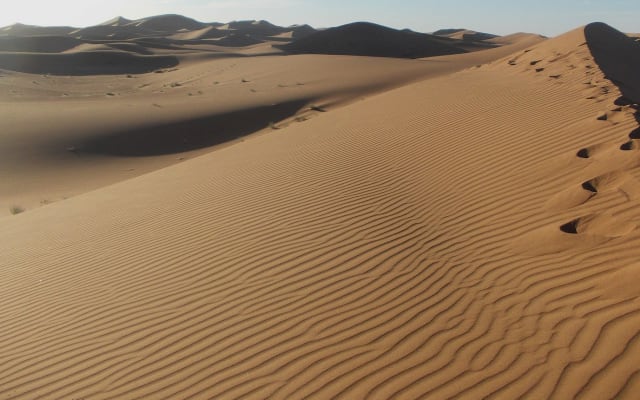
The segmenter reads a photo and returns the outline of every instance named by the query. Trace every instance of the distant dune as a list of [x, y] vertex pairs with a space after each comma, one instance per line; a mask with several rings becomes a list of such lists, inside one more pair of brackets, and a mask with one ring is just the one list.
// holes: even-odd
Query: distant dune
[[518, 42], [526, 38], [536, 38], [541, 40], [544, 39], [548, 39], [545, 36], [537, 34], [520, 32], [485, 40], [487, 42], [502, 45]]
[[0, 53], [0, 68], [11, 70], [37, 74], [70, 75], [89, 75], [141, 73], [151, 72], [163, 68], [175, 67], [179, 62], [177, 58], [172, 56], [141, 56], [122, 51], [105, 51], [93, 50], [81, 52], [61, 54], [11, 53]]
[[144, 29], [160, 32], [169, 32], [181, 30], [196, 30], [201, 29], [207, 25], [190, 18], [179, 15], [163, 15], [140, 19], [140, 20], [130, 22], [128, 25], [132, 25]]
[[463, 53], [467, 51], [456, 46], [454, 42], [449, 42], [430, 35], [396, 30], [367, 22], [358, 22], [317, 32], [286, 45], [279, 47], [291, 53], [306, 53], [387, 57], [418, 58], [441, 55]]
[[121, 16], [119, 16], [104, 22], [98, 25], [109, 26], [124, 26], [129, 24], [133, 22], [133, 21], [128, 19]]
[[433, 35], [468, 41], [483, 41], [500, 37], [497, 35], [464, 29], [442, 29], [433, 33]]
[[[178, 15], [161, 15], [135, 20], [117, 17], [97, 25], [81, 28], [43, 28], [17, 24], [0, 29], [0, 68], [19, 72], [64, 75], [117, 74], [139, 74], [176, 66], [180, 62], [175, 56], [176, 52], [215, 56], [228, 57], [233, 50], [219, 51], [220, 48], [241, 49], [264, 44], [265, 48], [257, 52], [308, 54], [349, 55], [406, 58], [419, 58], [464, 53], [494, 47], [499, 44], [472, 40], [424, 34], [406, 30], [400, 31], [374, 24], [362, 22], [319, 31], [308, 25], [277, 26], [266, 21], [235, 21], [227, 23], [205, 23]], [[443, 35], [449, 31], [440, 31]]]
[[31, 36], [50, 35], [65, 35], [69, 34], [77, 29], [77, 28], [63, 26], [59, 27], [42, 27], [17, 23], [12, 25], [0, 28], [0, 36], [8, 35]]
[[127, 24], [123, 26], [99, 25], [76, 30], [70, 33], [70, 35], [76, 38], [88, 40], [125, 40], [148, 36], [164, 36], [167, 32], [158, 32], [144, 27]]
[[85, 42], [74, 37], [63, 36], [38, 35], [40, 36], [0, 36], [0, 52], [43, 53], [58, 53], [66, 51]]
[[168, 36], [170, 39], [183, 40], [199, 40], [219, 38], [227, 36], [229, 33], [215, 28], [212, 26], [208, 26], [203, 28], [184, 32], [179, 32], [172, 35]]
[[318, 31], [309, 25], [305, 24], [303, 25], [296, 25], [289, 28], [291, 28], [292, 38], [295, 39], [300, 39], [308, 36]]
[[283, 32], [283, 28], [272, 24], [267, 21], [236, 21], [223, 25], [218, 29], [224, 30], [228, 30], [263, 36], [271, 36], [279, 34]]
[[267, 42], [272, 37], [287, 34], [291, 37], [300, 38], [316, 31], [310, 25], [297, 25], [289, 27], [282, 27], [274, 25], [266, 21], [235, 21], [224, 24], [218, 22], [204, 23], [184, 16], [168, 14], [133, 20], [122, 17], [117, 17], [96, 25], [82, 28], [64, 27], [42, 27], [18, 24], [0, 28], [0, 37], [49, 36], [68, 36], [75, 39], [94, 41], [101, 40], [127, 40], [154, 37], [172, 38], [176, 40], [198, 40], [224, 37], [230, 35], [250, 35], [253, 41]]

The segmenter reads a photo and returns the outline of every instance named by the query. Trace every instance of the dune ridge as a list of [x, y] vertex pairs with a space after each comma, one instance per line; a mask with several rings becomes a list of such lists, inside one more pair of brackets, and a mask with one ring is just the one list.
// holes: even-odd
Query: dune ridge
[[420, 58], [434, 56], [463, 53], [468, 52], [452, 39], [432, 35], [396, 30], [371, 23], [358, 22], [313, 33], [305, 37], [288, 44], [278, 47], [289, 52], [298, 53], [370, 56], [385, 57]]
[[205, 23], [180, 15], [168, 14], [134, 20], [118, 17], [94, 26], [66, 30], [59, 27], [31, 27], [17, 24], [0, 29], [0, 69], [35, 74], [76, 75], [97, 74], [141, 74], [175, 66], [179, 60], [166, 58], [193, 55], [204, 57], [232, 57], [290, 53], [303, 54], [331, 54], [407, 58], [419, 58], [464, 53], [496, 47], [500, 45], [484, 41], [485, 37], [471, 40], [424, 34], [406, 30], [400, 31], [374, 24], [362, 22], [318, 31], [309, 25], [277, 26], [266, 21], [233, 21], [226, 24], [216, 23]]
[[[622, 92], [605, 77], [606, 65], [587, 44], [606, 36], [615, 50], [623, 39], [600, 26], [588, 26], [487, 64], [397, 88], [267, 135], [263, 135], [177, 165], [13, 217], [5, 217], [0, 235], [0, 395], [6, 398], [376, 398], [542, 398], [633, 399], [640, 387], [639, 230], [627, 225], [640, 221], [634, 181], [640, 177], [636, 139], [637, 104], [615, 105]], [[575, 189], [591, 196], [580, 203], [573, 194], [557, 199], [557, 195]], [[628, 87], [634, 78], [623, 73], [615, 79]]]
[[176, 67], [180, 62], [175, 56], [145, 55], [133, 54], [126, 51], [106, 51], [94, 50], [94, 51], [59, 54], [38, 54], [5, 52], [0, 54], [0, 65], [4, 68], [33, 74], [72, 75], [112, 75], [134, 73], [145, 73], [166, 68]]

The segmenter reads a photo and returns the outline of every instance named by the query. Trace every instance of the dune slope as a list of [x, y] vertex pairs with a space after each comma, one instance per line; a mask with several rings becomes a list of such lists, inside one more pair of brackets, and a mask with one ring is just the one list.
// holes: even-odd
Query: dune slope
[[617, 31], [613, 28], [603, 23], [594, 23], [589, 25], [585, 29], [585, 34], [590, 51], [594, 56], [596, 61], [607, 77], [619, 88], [623, 95], [631, 102], [636, 104], [640, 103], [640, 74], [638, 74], [638, 69], [640, 65], [640, 42], [629, 37]]
[[582, 28], [491, 64], [387, 92], [268, 135], [262, 135], [190, 161], [17, 216], [2, 218], [0, 247], [0, 395], [4, 398], [281, 398], [432, 398], [633, 399], [640, 389], [639, 212], [640, 187], [637, 138], [628, 137], [638, 126], [635, 107], [613, 105], [620, 93], [594, 62]]
[[[516, 49], [523, 49], [535, 42], [528, 38], [515, 44], [485, 51], [423, 60], [315, 55], [277, 56], [253, 56], [203, 51], [179, 56], [179, 66], [139, 75], [40, 76], [6, 71], [0, 73], [0, 214], [9, 214], [11, 206], [16, 205], [28, 210], [177, 163], [212, 150], [212, 146], [233, 141], [262, 130], [269, 132], [300, 123], [364, 97], [426, 78], [440, 76], [503, 57]], [[162, 51], [131, 43], [114, 42], [109, 44], [82, 44], [61, 55], [86, 55], [96, 51], [115, 55], [128, 51], [131, 55]]]
[[109, 75], [133, 73], [145, 73], [164, 68], [169, 68], [178, 65], [178, 59], [173, 56], [152, 56], [138, 55], [123, 51], [89, 51], [85, 52], [59, 54], [37, 53], [18, 53], [8, 52], [0, 53], [0, 68], [10, 70], [36, 74], [67, 75]]
[[289, 52], [296, 53], [351, 55], [386, 57], [417, 58], [453, 54], [465, 53], [467, 51], [458, 46], [455, 40], [431, 35], [412, 32], [400, 31], [371, 23], [363, 22], [358, 22], [316, 32], [285, 45], [279, 47]]

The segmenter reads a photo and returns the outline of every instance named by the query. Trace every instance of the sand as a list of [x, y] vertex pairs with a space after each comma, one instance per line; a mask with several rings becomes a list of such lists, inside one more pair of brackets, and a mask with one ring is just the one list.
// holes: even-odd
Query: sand
[[[247, 93], [230, 95], [245, 83], [266, 91], [259, 83], [264, 76], [292, 77], [299, 64], [330, 71], [303, 98], [335, 99], [336, 106], [314, 105], [309, 120], [284, 119], [280, 130], [271, 128], [167, 167], [78, 194], [63, 201], [2, 217], [0, 236], [0, 395], [4, 398], [282, 398], [359, 398], [634, 399], [640, 387], [639, 212], [638, 124], [634, 77], [617, 65], [638, 47], [603, 25], [592, 25], [502, 54], [495, 49], [443, 59], [395, 60], [327, 56], [261, 57], [228, 73], [230, 112], [244, 109]], [[74, 76], [75, 99], [68, 102], [70, 111], [43, 108], [53, 126], [95, 126], [93, 103], [103, 106], [94, 89], [121, 77], [88, 82]], [[150, 107], [131, 111], [150, 98], [135, 90], [105, 115], [129, 121], [164, 118], [172, 124], [186, 109], [184, 97], [169, 97], [154, 117]], [[330, 85], [343, 61], [355, 73], [373, 63], [369, 79], [388, 74], [403, 61], [410, 72], [419, 63], [444, 66], [442, 70], [414, 70], [411, 81], [389, 78], [382, 87]], [[25, 150], [18, 139], [11, 139], [15, 149], [22, 149], [60, 179], [68, 173], [83, 182], [89, 178], [61, 169], [70, 161]], [[237, 60], [193, 60], [171, 73], [184, 79]], [[162, 156], [128, 157], [106, 153], [88, 157], [87, 169], [105, 162], [155, 163]], [[55, 83], [41, 91], [28, 91], [24, 99], [6, 98], [4, 104], [43, 104], [39, 96], [58, 90]], [[138, 76], [157, 89], [174, 78], [162, 73]], [[25, 143], [38, 143], [35, 131], [21, 138]], [[16, 86], [28, 75], [9, 73]], [[28, 127], [26, 113], [13, 123]], [[599, 51], [602, 40], [610, 41], [606, 51]], [[481, 57], [462, 63], [459, 57]]]
[[357, 22], [313, 33], [299, 40], [279, 47], [285, 50], [297, 54], [319, 54], [352, 55], [382, 57], [417, 58], [464, 53], [468, 52], [460, 45], [461, 41], [432, 35], [397, 30], [371, 23], [363, 22]]
[[35, 74], [6, 70], [0, 73], [0, 129], [3, 133], [3, 144], [0, 148], [0, 215], [7, 215], [13, 205], [31, 209], [171, 165], [210, 151], [214, 147], [241, 141], [247, 135], [262, 131], [268, 133], [293, 124], [302, 123], [326, 111], [357, 101], [368, 95], [491, 61], [536, 42], [539, 38], [531, 35], [508, 45], [486, 51], [420, 60], [317, 55], [283, 56], [268, 44], [234, 48], [210, 44], [205, 40], [191, 44], [172, 45], [173, 49], [159, 49], [147, 40], [80, 43], [75, 38], [43, 37], [4, 40], [14, 44], [10, 52], [0, 53], [0, 62], [6, 57], [14, 57], [32, 68], [47, 69], [48, 74]]

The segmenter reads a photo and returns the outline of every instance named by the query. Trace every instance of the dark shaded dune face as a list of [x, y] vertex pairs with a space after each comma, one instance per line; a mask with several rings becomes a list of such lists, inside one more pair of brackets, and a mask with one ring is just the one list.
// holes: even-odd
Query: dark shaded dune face
[[0, 38], [0, 51], [5, 52], [26, 52], [49, 53], [59, 53], [70, 49], [84, 42], [72, 37], [56, 36], [5, 36]]
[[66, 35], [76, 30], [78, 28], [64, 26], [42, 27], [17, 23], [0, 29], [0, 35], [19, 36], [36, 36], [59, 35]]
[[211, 27], [211, 29], [209, 29], [201, 35], [200, 34], [199, 39], [214, 39], [223, 37], [227, 35], [229, 33], [216, 29], [215, 27]]
[[474, 33], [467, 33], [463, 35], [463, 40], [470, 41], [483, 41], [493, 39], [499, 37], [499, 36], [487, 33], [480, 32], [476, 32]]
[[74, 36], [84, 39], [97, 40], [124, 40], [154, 34], [154, 31], [142, 27], [134, 26], [110, 26], [100, 25], [81, 29], [73, 33]]
[[118, 50], [145, 55], [150, 55], [155, 54], [145, 47], [135, 43], [123, 42], [117, 42], [115, 43], [109, 43], [108, 45], [113, 48]]
[[[305, 99], [300, 99], [273, 105], [256, 107], [166, 124], [148, 126], [144, 127], [107, 133], [96, 137], [86, 138], [78, 138], [79, 143], [78, 151], [85, 153], [129, 157], [138, 157], [174, 154], [218, 145], [258, 131], [267, 127], [274, 121], [279, 121], [294, 115], [309, 102]], [[58, 148], [63, 144], [51, 144], [49, 148]]]
[[320, 31], [287, 45], [279, 46], [283, 50], [293, 53], [300, 53], [346, 55], [404, 58], [417, 58], [463, 53], [467, 51], [457, 47], [444, 39], [430, 35], [397, 30], [370, 23], [360, 22]]
[[10, 53], [0, 53], [0, 69], [29, 73], [60, 75], [106, 75], [147, 73], [158, 69], [174, 67], [180, 63], [176, 56], [138, 56], [126, 52], [108, 51], [94, 51], [69, 54]]
[[609, 26], [603, 23], [593, 23], [586, 26], [584, 30], [588, 46], [596, 62], [607, 77], [609, 79], [618, 86], [624, 96], [632, 102], [638, 104], [640, 103], [640, 44], [633, 39]]
[[168, 32], [183, 30], [195, 30], [204, 28], [205, 24], [199, 22], [193, 19], [178, 15], [168, 14], [170, 15], [163, 15], [151, 17], [143, 20], [139, 22], [135, 21], [132, 23], [136, 26], [155, 31]]
[[307, 37], [317, 32], [317, 30], [310, 26], [305, 24], [306, 25], [303, 25], [297, 26], [292, 29], [292, 38], [297, 39], [299, 39]]
[[232, 34], [222, 38], [215, 41], [215, 43], [221, 46], [234, 47], [241, 47], [262, 43], [264, 42], [249, 35], [243, 34]]
[[235, 30], [239, 32], [252, 34], [255, 35], [267, 36], [276, 35], [287, 31], [287, 29], [272, 24], [266, 21], [235, 21], [228, 24], [229, 29]]

